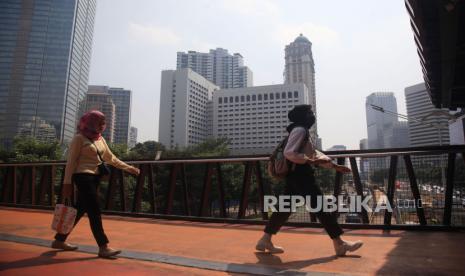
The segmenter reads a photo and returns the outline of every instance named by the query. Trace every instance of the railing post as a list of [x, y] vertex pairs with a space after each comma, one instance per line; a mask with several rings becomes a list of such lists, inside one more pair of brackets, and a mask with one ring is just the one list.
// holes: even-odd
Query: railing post
[[405, 155], [403, 156], [406, 167], [406, 169], [408, 174], [410, 185], [411, 190], [415, 200], [415, 204], [417, 215], [421, 226], [422, 225], [426, 225], [427, 223], [424, 212], [423, 206], [419, 206], [420, 202], [422, 205], [421, 199], [421, 195], [419, 191], [417, 182], [412, 163], [410, 156], [411, 155]]
[[179, 164], [173, 164], [171, 168], [170, 177], [170, 182], [167, 184], [169, 185], [168, 192], [166, 199], [167, 200], [166, 205], [165, 214], [171, 214], [172, 210], [173, 202], [174, 198], [174, 194], [176, 185], [176, 179], [177, 173], [179, 169]]
[[[397, 207], [393, 207], [394, 205], [393, 199], [395, 191], [395, 182], [397, 170], [397, 166], [398, 156], [393, 155], [390, 159], [390, 166], [388, 182], [388, 187], [387, 196], [388, 202], [393, 209]], [[391, 224], [392, 212], [390, 212], [386, 209], [384, 220], [384, 225], [386, 225], [390, 226]]]
[[156, 202], [156, 198], [155, 185], [153, 182], [154, 178], [153, 177], [153, 168], [152, 164], [148, 164], [148, 186], [150, 195], [151, 205], [151, 211], [154, 215], [157, 211]]
[[123, 171], [118, 169], [117, 171], [119, 183], [120, 191], [120, 197], [121, 207], [124, 212], [128, 211], [128, 200], [126, 191], [124, 183], [124, 173]]
[[49, 205], [51, 206], [55, 206], [55, 182], [56, 172], [56, 166], [54, 165], [51, 166], [50, 183], [50, 190]]
[[444, 211], [443, 220], [443, 224], [447, 226], [450, 226], [451, 222], [451, 218], [453, 199], [453, 193], [455, 166], [456, 153], [454, 152], [448, 154], [448, 159], [447, 176], [446, 181], [445, 200]]
[[[365, 197], [363, 193], [363, 188], [360, 177], [355, 157], [350, 157], [349, 159], [350, 161], [355, 187], [357, 194], [362, 198], [362, 202], [365, 198]], [[369, 223], [369, 221], [367, 211], [364, 207], [361, 211], [363, 223]]]
[[216, 170], [218, 190], [220, 199], [220, 213], [221, 217], [226, 218], [227, 216], [227, 214], [225, 204], [225, 193], [224, 186], [222, 178], [222, 174], [221, 165], [222, 164], [218, 163], [216, 165]]
[[251, 166], [250, 162], [246, 162], [244, 174], [242, 189], [242, 193], [241, 198], [238, 215], [238, 219], [242, 219], [245, 217], [246, 211], [248, 204], [248, 198], [250, 187], [251, 170]]
[[268, 214], [264, 209], [264, 188], [260, 165], [259, 161], [255, 161], [254, 163], [255, 171], [255, 177], [257, 182], [258, 192], [260, 207], [260, 211], [262, 214], [262, 218], [263, 220], [267, 220], [268, 218]]
[[141, 207], [142, 193], [144, 185], [145, 179], [146, 169], [146, 165], [142, 165], [138, 168], [140, 168], [140, 174], [137, 176], [136, 181], [136, 185], [135, 189], [133, 205], [132, 212], [140, 212]]
[[207, 209], [209, 204], [209, 198], [211, 186], [213, 171], [213, 163], [207, 163], [205, 174], [204, 181], [201, 198], [199, 213], [199, 216], [206, 216]]
[[190, 186], [190, 182], [187, 182], [186, 179], [186, 174], [185, 165], [183, 162], [181, 165], [181, 177], [183, 193], [184, 209], [185, 214], [186, 214], [189, 216], [191, 216], [191, 203], [192, 201], [190, 191], [191, 191]]

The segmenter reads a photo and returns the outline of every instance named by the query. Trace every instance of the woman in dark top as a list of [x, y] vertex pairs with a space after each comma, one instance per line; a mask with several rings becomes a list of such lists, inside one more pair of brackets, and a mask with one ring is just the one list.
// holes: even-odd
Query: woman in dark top
[[[300, 105], [295, 107], [288, 113], [288, 117], [292, 123], [287, 128], [289, 135], [288, 141], [284, 150], [284, 156], [293, 164], [293, 168], [288, 174], [286, 178], [285, 195], [310, 196], [310, 206], [315, 209], [317, 201], [316, 198], [323, 195], [320, 189], [315, 182], [314, 171], [313, 166], [317, 165], [322, 167], [331, 168], [341, 173], [347, 173], [351, 172], [350, 168], [332, 163], [330, 158], [315, 149], [312, 141], [308, 139], [309, 135], [309, 130], [315, 122], [315, 117], [310, 105]], [[336, 219], [331, 213], [320, 211], [315, 213], [333, 242], [335, 250], [337, 256], [344, 256], [347, 251], [354, 251], [360, 248], [364, 244], [360, 241], [351, 242], [340, 239], [343, 232]], [[271, 216], [264, 230], [264, 234], [255, 247], [259, 251], [267, 251], [271, 253], [284, 253], [283, 247], [274, 246], [271, 240], [272, 235], [276, 234], [292, 213], [290, 212], [274, 212]]]

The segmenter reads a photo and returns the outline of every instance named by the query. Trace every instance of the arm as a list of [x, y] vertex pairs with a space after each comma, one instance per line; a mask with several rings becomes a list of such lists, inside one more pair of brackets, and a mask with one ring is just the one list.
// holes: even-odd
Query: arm
[[103, 143], [105, 148], [103, 153], [102, 156], [103, 161], [104, 161], [113, 166], [119, 169], [129, 172], [129, 173], [138, 175], [140, 171], [139, 170], [139, 169], [132, 166], [118, 159], [111, 151], [106, 142], [104, 138], [102, 136]]
[[306, 136], [306, 130], [302, 127], [296, 127], [290, 133], [284, 150], [284, 154], [285, 158], [294, 163], [300, 164], [304, 164], [308, 162], [308, 158], [304, 153], [298, 152], [302, 150], [302, 145]]
[[75, 135], [70, 144], [68, 149], [67, 160], [65, 169], [65, 173], [63, 185], [71, 185], [72, 183], [72, 176], [76, 169], [78, 164], [79, 155], [81, 150], [83, 140], [77, 135]]

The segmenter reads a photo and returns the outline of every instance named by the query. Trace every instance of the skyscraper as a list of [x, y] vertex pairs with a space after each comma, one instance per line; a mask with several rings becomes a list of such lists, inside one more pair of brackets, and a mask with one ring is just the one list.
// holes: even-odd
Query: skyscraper
[[[424, 83], [421, 83], [405, 88], [405, 93], [407, 112], [408, 117], [411, 118], [408, 123], [410, 142], [411, 146], [444, 145], [448, 145], [449, 143], [448, 109], [438, 109], [433, 106], [431, 99], [427, 91]], [[414, 118], [421, 120], [422, 122], [415, 121]]]
[[[0, 2], [0, 128], [2, 132], [0, 140], [3, 145], [9, 147], [14, 136], [25, 132], [37, 137], [43, 126], [51, 126], [54, 130], [56, 139], [65, 142], [71, 139], [76, 129], [78, 108], [87, 90], [88, 78], [96, 3], [96, 0], [6, 0]], [[52, 133], [49, 127], [47, 133]]]
[[159, 141], [168, 148], [183, 147], [198, 144], [206, 140], [211, 132], [211, 119], [208, 118], [208, 114], [211, 113], [211, 103], [213, 91], [220, 88], [188, 67], [183, 69], [162, 71], [161, 83], [160, 100], [159, 133]]
[[136, 127], [132, 127], [131, 125], [130, 130], [129, 137], [128, 148], [133, 148], [137, 144], [138, 130]]
[[105, 114], [106, 127], [103, 135], [106, 141], [110, 143], [114, 143], [115, 123], [116, 112], [115, 105], [110, 94], [108, 92], [108, 86], [98, 86], [91, 85], [88, 90], [85, 99], [83, 106], [83, 113], [92, 110], [98, 110]]
[[229, 88], [238, 88], [253, 86], [253, 78], [252, 71], [246, 66], [244, 64], [242, 55], [238, 53], [232, 55], [228, 53], [228, 50], [220, 48], [216, 48], [208, 53], [203, 53], [194, 51], [182, 52], [177, 52], [177, 69], [185, 68], [189, 68], [202, 76], [211, 82], [224, 89]]
[[[301, 33], [294, 41], [285, 47], [285, 61], [284, 80], [285, 84], [303, 83], [307, 86], [309, 103], [312, 107], [315, 114], [317, 116], [315, 81], [315, 75], [314, 62], [312, 52], [312, 43], [304, 36]], [[312, 130], [311, 134], [315, 142], [317, 139], [317, 125], [316, 123]]]
[[397, 106], [396, 99], [393, 92], [377, 92], [369, 95], [366, 99], [366, 117], [367, 121], [368, 143], [368, 149], [392, 148], [392, 134], [394, 126], [398, 121], [398, 118], [394, 115], [387, 114], [376, 110], [371, 107], [374, 105], [384, 108], [383, 109], [397, 113]]
[[108, 91], [115, 105], [115, 122], [114, 143], [119, 144], [128, 144], [129, 140], [129, 137], [131, 118], [132, 91], [122, 88], [115, 88], [109, 87]]

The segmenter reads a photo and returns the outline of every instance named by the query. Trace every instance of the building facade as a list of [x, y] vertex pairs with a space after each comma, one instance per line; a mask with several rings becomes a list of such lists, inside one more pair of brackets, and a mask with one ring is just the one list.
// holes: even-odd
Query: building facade
[[[54, 129], [55, 136], [53, 140], [57, 139], [65, 143], [72, 138], [76, 130], [78, 108], [87, 90], [96, 3], [96, 0], [28, 0], [24, 1], [16, 0], [0, 1], [0, 128], [2, 132], [0, 139], [4, 146], [11, 147], [12, 138], [22, 133], [29, 133], [37, 138], [45, 126], [50, 126]], [[47, 127], [47, 133], [52, 133], [51, 129]]]
[[449, 134], [449, 126], [448, 119], [449, 109], [438, 109], [434, 107], [431, 100], [424, 83], [421, 83], [405, 88], [405, 94], [407, 111], [407, 115], [409, 118], [408, 124], [410, 145], [414, 147], [419, 146], [442, 145], [449, 145], [450, 141]]
[[130, 129], [129, 138], [128, 147], [129, 149], [133, 148], [137, 144], [138, 140], [137, 141], [138, 135], [138, 129], [136, 127], [132, 127], [131, 125]]
[[108, 92], [108, 86], [98, 86], [90, 85], [88, 89], [84, 102], [83, 107], [83, 112], [87, 112], [93, 110], [99, 110], [105, 115], [106, 127], [103, 133], [105, 140], [110, 143], [114, 143], [115, 124], [116, 118], [116, 108], [111, 96]]
[[159, 131], [159, 141], [168, 148], [185, 147], [201, 143], [208, 138], [210, 129], [208, 115], [209, 101], [211, 101], [213, 92], [220, 88], [199, 74], [189, 68], [174, 70], [166, 70], [162, 71], [161, 81], [160, 102]]
[[119, 144], [128, 144], [129, 140], [129, 136], [131, 120], [132, 91], [127, 89], [119, 88], [115, 88], [109, 87], [108, 92], [112, 99], [115, 106], [115, 122], [114, 143]]
[[[316, 94], [315, 83], [315, 71], [312, 50], [312, 43], [304, 36], [301, 33], [294, 41], [285, 47], [285, 58], [284, 81], [285, 84], [303, 83], [307, 86], [309, 103], [312, 107], [315, 114], [317, 116]], [[317, 141], [317, 123], [312, 130], [311, 136]]]
[[244, 64], [242, 55], [238, 53], [232, 55], [228, 53], [228, 50], [220, 48], [213, 49], [208, 53], [203, 53], [194, 51], [182, 52], [177, 52], [177, 69], [189, 68], [201, 75], [211, 82], [224, 89], [229, 88], [235, 88], [248, 87], [253, 85], [253, 75], [251, 70], [246, 66]]
[[290, 123], [287, 116], [288, 112], [296, 105], [305, 104], [309, 103], [307, 87], [302, 83], [291, 84], [273, 85], [233, 89], [225, 89], [217, 91], [213, 94], [213, 136], [216, 138], [227, 138], [229, 141], [229, 148], [232, 155], [257, 154], [270, 153], [287, 134], [286, 128]]
[[372, 104], [392, 112], [397, 113], [397, 102], [393, 92], [376, 92], [369, 95], [366, 99], [366, 117], [367, 123], [368, 145], [368, 149], [375, 149], [392, 148], [392, 143], [393, 129], [398, 120], [397, 116], [381, 112], [372, 108]]

